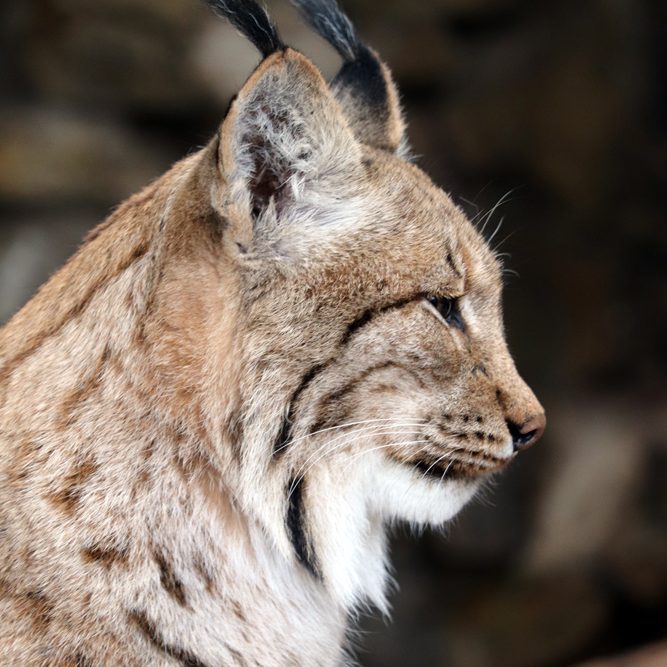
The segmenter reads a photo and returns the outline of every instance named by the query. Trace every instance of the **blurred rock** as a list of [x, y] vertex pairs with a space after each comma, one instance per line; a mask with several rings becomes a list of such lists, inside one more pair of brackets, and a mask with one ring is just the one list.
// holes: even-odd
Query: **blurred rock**
[[610, 63], [608, 44], [636, 38], [634, 31], [642, 17], [627, 4], [611, 3], [604, 5], [561, 5], [556, 12], [543, 3], [525, 3], [493, 21], [468, 22], [464, 31], [450, 32], [457, 63], [466, 63], [464, 71], [460, 66], [452, 71], [452, 85], [457, 88], [441, 127], [443, 138], [455, 152], [458, 169], [502, 168], [502, 164], [523, 162], [526, 170], [565, 200], [589, 208], [604, 198], [619, 166], [617, 147], [626, 132], [630, 89], [618, 83], [629, 63]]
[[142, 2], [127, 0], [89, 3], [78, 0], [32, 0], [22, 14], [21, 26], [23, 48], [14, 55], [15, 66], [22, 73], [22, 85], [37, 94], [68, 103], [74, 102], [81, 105], [110, 104], [115, 108], [152, 109], [170, 108], [179, 109], [201, 99], [205, 93], [191, 75], [187, 53], [194, 36], [203, 19], [210, 17], [201, 3], [176, 0]]
[[577, 667], [665, 667], [667, 664], [667, 643], [660, 643], [618, 656], [600, 659], [582, 663]]
[[18, 311], [50, 274], [57, 270], [76, 249], [87, 230], [93, 227], [103, 213], [94, 210], [84, 211], [79, 210], [59, 215], [32, 216], [28, 221], [20, 217], [14, 217], [4, 220], [0, 232], [0, 324], [5, 323], [14, 313]]
[[385, 629], [377, 619], [369, 619], [364, 628], [364, 645], [371, 655], [361, 661], [368, 667], [432, 667], [438, 665], [469, 667], [532, 667], [567, 664], [568, 656], [579, 654], [597, 638], [609, 620], [610, 601], [604, 590], [581, 571], [533, 578], [503, 577], [491, 570], [446, 569], [440, 573], [419, 570], [419, 559], [412, 553], [412, 571], [405, 567], [405, 576], [400, 578], [401, 590], [395, 601], [392, 625]]
[[637, 493], [642, 481], [643, 464], [646, 457], [646, 445], [636, 419], [615, 410], [609, 405], [599, 406], [585, 402], [571, 406], [552, 409], [549, 416], [553, 447], [552, 462], [534, 530], [526, 550], [526, 568], [532, 572], [547, 572], [585, 565], [604, 551], [617, 526], [625, 520], [627, 506]]
[[[667, 509], [667, 429], [652, 419], [644, 419], [644, 428], [656, 434], [662, 433], [662, 439], [653, 439], [642, 474], [642, 483], [635, 501], [623, 512], [623, 520], [619, 522], [605, 552], [609, 569], [620, 590], [637, 606], [648, 608], [656, 608], [667, 603]], [[663, 408], [659, 413], [660, 418], [665, 416], [667, 409]]]
[[470, 667], [535, 667], [539, 665], [562, 663], [569, 655], [576, 654], [597, 635], [607, 619], [608, 605], [597, 587], [580, 574], [527, 580], [508, 581], [503, 585], [490, 591], [484, 590], [451, 612], [448, 619], [448, 642], [450, 653], [448, 664]]
[[143, 136], [139, 136], [123, 125], [100, 116], [94, 117], [56, 109], [6, 108], [0, 112], [0, 199], [6, 202], [57, 205], [73, 201], [98, 203], [109, 206], [119, 202], [160, 174], [169, 164], [165, 149]]

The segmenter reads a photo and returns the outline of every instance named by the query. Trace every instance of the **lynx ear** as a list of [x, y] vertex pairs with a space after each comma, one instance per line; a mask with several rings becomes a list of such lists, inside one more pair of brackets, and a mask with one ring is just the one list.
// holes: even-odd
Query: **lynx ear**
[[334, 0], [292, 0], [306, 21], [339, 52], [345, 63], [331, 84], [332, 91], [341, 105], [356, 136], [361, 142], [377, 148], [395, 152], [405, 148], [405, 127], [400, 106], [398, 92], [389, 70], [373, 50], [360, 41], [351, 22]]
[[259, 66], [238, 94], [221, 128], [219, 161], [229, 200], [252, 218], [253, 225], [265, 224], [269, 212], [277, 223], [295, 206], [331, 199], [340, 180], [349, 176], [351, 170], [360, 163], [360, 149], [337, 103], [319, 72], [303, 55], [289, 48], [268, 56]]

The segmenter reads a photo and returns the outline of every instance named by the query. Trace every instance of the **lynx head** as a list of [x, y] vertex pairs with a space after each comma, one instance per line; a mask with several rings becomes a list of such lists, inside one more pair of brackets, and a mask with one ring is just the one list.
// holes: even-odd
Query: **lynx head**
[[385, 559], [384, 526], [395, 519], [436, 526], [448, 520], [470, 499], [479, 484], [539, 438], [545, 426], [544, 410], [517, 372], [504, 340], [501, 306], [501, 268], [496, 257], [460, 209], [419, 168], [404, 158], [406, 142], [397, 93], [386, 66], [362, 43], [334, 1], [294, 0], [311, 24], [339, 50], [345, 64], [330, 86], [307, 58], [282, 44], [265, 13], [251, 2], [209, 1], [255, 42], [265, 57], [235, 99], [215, 139], [192, 164], [197, 188], [187, 185], [201, 218], [214, 219], [218, 230], [192, 257], [207, 253], [208, 274], [197, 273], [200, 304], [208, 329], [180, 339], [197, 348], [206, 368], [207, 424], [220, 415], [220, 454], [238, 502], [261, 523], [287, 558], [297, 561], [347, 606], [365, 598], [384, 606]]

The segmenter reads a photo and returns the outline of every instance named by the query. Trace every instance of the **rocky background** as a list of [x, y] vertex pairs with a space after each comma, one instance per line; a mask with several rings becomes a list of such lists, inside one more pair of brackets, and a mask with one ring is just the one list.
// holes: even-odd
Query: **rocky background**
[[[451, 526], [446, 534], [396, 535], [394, 553], [398, 586], [392, 624], [368, 617], [358, 638], [360, 661], [367, 667], [551, 667], [577, 664], [667, 666], [667, 345], [666, 98], [664, 84], [666, 5], [658, 0], [349, 0], [344, 3], [362, 34], [391, 65], [402, 91], [413, 145], [421, 165], [473, 215], [482, 221], [500, 200], [487, 225], [489, 233], [505, 218], [493, 241], [520, 277], [508, 276], [506, 302], [508, 335], [519, 367], [547, 407], [548, 434]], [[122, 200], [213, 134], [230, 98], [259, 60], [252, 48], [195, 0], [3, 0], [0, 6], [0, 321], [7, 320], [76, 247], [83, 234]], [[331, 76], [339, 65], [334, 53], [302, 25], [285, 0], [268, 3], [287, 41], [305, 51]]]

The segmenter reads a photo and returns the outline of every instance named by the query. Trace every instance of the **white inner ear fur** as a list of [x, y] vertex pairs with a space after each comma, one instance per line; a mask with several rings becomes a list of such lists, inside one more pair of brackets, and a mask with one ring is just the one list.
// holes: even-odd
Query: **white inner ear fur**
[[361, 151], [336, 102], [319, 74], [302, 56], [286, 55], [276, 59], [240, 94], [233, 111], [234, 121], [229, 139], [233, 165], [224, 165], [227, 171], [228, 199], [250, 211], [261, 187], [261, 196], [267, 198], [255, 223], [255, 236], [261, 238], [274, 238], [277, 230], [288, 233], [286, 226], [305, 228], [340, 224], [358, 217], [359, 204], [340, 199], [341, 184], [354, 178], [355, 170], [360, 168]]

